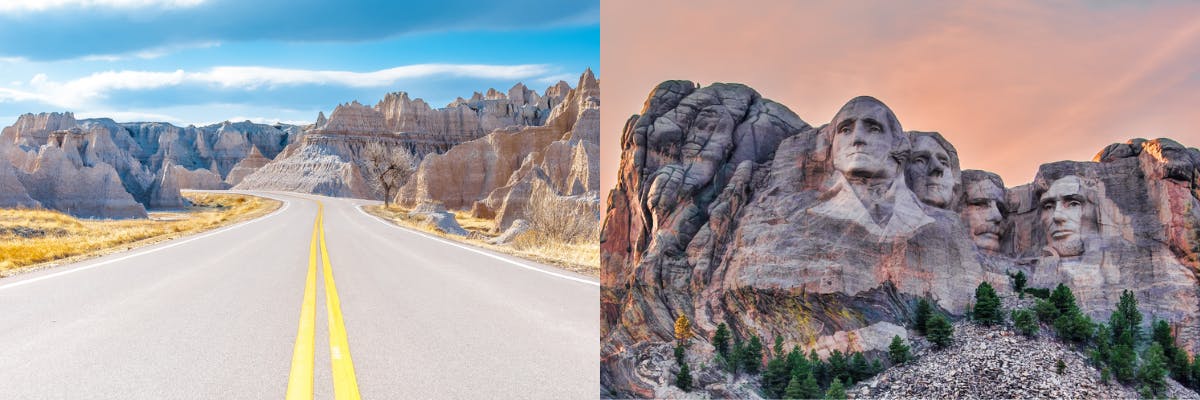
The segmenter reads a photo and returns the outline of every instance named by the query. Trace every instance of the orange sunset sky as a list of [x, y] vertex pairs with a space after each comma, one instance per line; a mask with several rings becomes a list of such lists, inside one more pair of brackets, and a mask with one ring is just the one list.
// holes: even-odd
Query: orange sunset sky
[[1200, 3], [1162, 1], [1134, 4], [1106, 1], [1018, 2], [933, 2], [683, 1], [605, 0], [601, 2], [601, 63], [604, 74], [601, 150], [602, 202], [615, 183], [623, 124], [630, 115], [639, 113], [649, 91], [661, 81], [682, 78], [706, 85], [716, 82], [741, 82], [789, 108], [812, 126], [825, 125], [844, 102], [857, 95], [872, 95], [890, 105], [906, 130], [939, 131], [957, 147], [963, 169], [983, 169], [999, 173], [1010, 187], [1031, 181], [1040, 164], [1061, 160], [1089, 160], [1106, 145], [1138, 137], [1171, 137], [1190, 147], [1200, 146]]

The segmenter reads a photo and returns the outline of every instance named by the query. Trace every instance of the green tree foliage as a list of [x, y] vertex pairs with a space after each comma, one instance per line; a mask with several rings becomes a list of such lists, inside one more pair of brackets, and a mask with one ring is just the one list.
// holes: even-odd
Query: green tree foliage
[[742, 342], [735, 341], [729, 358], [728, 359], [727, 370], [732, 373], [736, 374], [740, 370], [744, 369], [744, 367], [746, 356], [746, 347]]
[[794, 374], [789, 382], [784, 395], [784, 399], [816, 399], [822, 396], [821, 390], [816, 380], [810, 372], [806, 374]]
[[944, 348], [949, 346], [953, 341], [953, 327], [949, 321], [941, 314], [937, 314], [930, 318], [927, 323], [928, 335], [928, 339], [939, 348]]
[[1026, 287], [1027, 281], [1027, 277], [1023, 271], [1019, 271], [1015, 274], [1010, 276], [1012, 279], [1012, 286], [1014, 291], [1018, 293], [1019, 297], [1023, 299], [1024, 294], [1024, 290]]
[[993, 287], [986, 281], [980, 283], [975, 292], [975, 299], [976, 301], [973, 312], [973, 316], [974, 320], [986, 326], [1002, 324], [1004, 319], [1001, 309], [1001, 302]]
[[1142, 319], [1142, 315], [1137, 308], [1137, 301], [1132, 292], [1128, 290], [1124, 290], [1119, 301], [1116, 309], [1110, 317], [1109, 324], [1112, 331], [1112, 336], [1114, 343], [1123, 344], [1134, 347], [1141, 335], [1140, 330], [1140, 326]]
[[1136, 354], [1131, 346], [1121, 343], [1114, 346], [1108, 364], [1117, 380], [1127, 384], [1132, 383], [1136, 377]]
[[753, 335], [749, 343], [746, 347], [742, 361], [742, 366], [747, 373], [754, 374], [758, 374], [762, 366], [763, 350], [763, 345], [760, 338], [756, 335]]
[[1029, 310], [1014, 310], [1012, 313], [1012, 319], [1015, 327], [1019, 332], [1028, 337], [1036, 337], [1038, 330], [1038, 325], [1033, 312]]
[[908, 361], [910, 356], [910, 347], [904, 343], [900, 337], [896, 335], [889, 346], [889, 358], [893, 364], [902, 364]]
[[918, 301], [914, 319], [915, 329], [923, 336], [927, 335], [927, 331], [926, 326], [928, 321], [932, 314], [932, 306], [926, 299], [922, 298]]
[[1192, 383], [1192, 389], [1195, 390], [1200, 389], [1200, 357], [1194, 357], [1189, 369], [1191, 377], [1190, 380]]
[[1060, 282], [1051, 294], [1049, 301], [1057, 308], [1060, 316], [1068, 314], [1073, 310], [1077, 310], [1076, 301], [1075, 297], [1069, 287], [1061, 283]]
[[771, 398], [779, 398], [783, 397], [791, 375], [785, 358], [780, 357], [776, 357], [768, 361], [766, 370], [763, 372], [762, 385], [764, 392]]
[[690, 391], [692, 384], [692, 379], [689, 366], [685, 363], [680, 367], [680, 370], [677, 375], [675, 385], [685, 392]]
[[1166, 362], [1162, 347], [1159, 343], [1153, 342], [1143, 355], [1143, 363], [1138, 372], [1138, 377], [1142, 384], [1147, 388], [1156, 396], [1161, 395], [1165, 393], [1166, 384], [1165, 377], [1167, 373]]
[[774, 343], [773, 350], [775, 358], [783, 358], [785, 354], [784, 355], [783, 348], [783, 340], [782, 336], [776, 336]]
[[873, 359], [871, 365], [871, 376], [877, 375], [877, 374], [881, 373], [884, 369], [883, 365], [879, 359]]
[[805, 399], [802, 387], [802, 383], [803, 379], [798, 375], [792, 375], [782, 397], [784, 399]]
[[730, 333], [725, 323], [720, 323], [715, 331], [713, 338], [713, 344], [718, 354], [727, 357], [729, 356], [729, 347]]
[[1054, 306], [1054, 304], [1047, 300], [1037, 299], [1033, 308], [1033, 309], [1039, 321], [1043, 323], [1052, 324], [1060, 315], [1058, 308]]
[[678, 364], [682, 366], [685, 364], [685, 349], [682, 344], [678, 344], [674, 350], [674, 355]]
[[798, 345], [795, 345], [787, 356], [787, 361], [791, 375], [798, 375], [802, 377], [807, 374], [811, 373], [811, 366]]
[[830, 385], [828, 390], [825, 395], [825, 399], [838, 400], [843, 400], [847, 398], [844, 385], [840, 379], [835, 379]]
[[1069, 312], [1062, 315], [1054, 321], [1054, 328], [1060, 339], [1065, 342], [1079, 344], [1087, 344], [1093, 336], [1094, 332], [1094, 324], [1090, 318], [1082, 313], [1078, 308], [1072, 307]]
[[832, 379], [830, 373], [828, 364], [820, 359], [815, 351], [816, 350], [810, 350], [809, 357], [809, 362], [811, 366], [813, 374], [815, 378], [821, 387], [825, 387]]
[[1066, 369], [1066, 365], [1064, 361], [1062, 359], [1058, 359], [1056, 362], [1056, 373], [1060, 375], [1064, 374]]
[[851, 377], [849, 371], [848, 362], [844, 354], [838, 350], [834, 350], [830, 355], [826, 361], [829, 366], [829, 375], [831, 379], [839, 379], [844, 382], [848, 381]]
[[873, 376], [874, 374], [870, 365], [863, 354], [860, 352], [855, 352], [851, 358], [849, 364], [848, 371], [851, 377], [850, 382], [860, 382]]
[[1026, 288], [1023, 292], [1034, 296], [1036, 298], [1046, 300], [1044, 299], [1049, 299], [1050, 293], [1050, 289], [1044, 288]]
[[1190, 387], [1192, 386], [1192, 377], [1187, 353], [1176, 345], [1176, 339], [1168, 322], [1164, 320], [1157, 320], [1152, 323], [1151, 335], [1153, 343], [1158, 343], [1162, 347], [1171, 377], [1181, 384]]

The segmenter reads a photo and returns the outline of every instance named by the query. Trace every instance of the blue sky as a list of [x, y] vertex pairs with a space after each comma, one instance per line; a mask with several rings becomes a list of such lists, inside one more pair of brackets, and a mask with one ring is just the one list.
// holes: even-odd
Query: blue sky
[[438, 106], [492, 87], [505, 91], [519, 81], [540, 92], [560, 79], [573, 85], [586, 67], [599, 74], [599, 1], [522, 0], [498, 2], [454, 1], [420, 2], [403, 1], [225, 0], [6, 0], [0, 3], [0, 126], [10, 125], [20, 113], [70, 110], [81, 118], [106, 116], [121, 121], [164, 121], [184, 125], [248, 119], [260, 122], [310, 123], [320, 110], [329, 113], [337, 104], [354, 100], [372, 105], [390, 91], [404, 91]]

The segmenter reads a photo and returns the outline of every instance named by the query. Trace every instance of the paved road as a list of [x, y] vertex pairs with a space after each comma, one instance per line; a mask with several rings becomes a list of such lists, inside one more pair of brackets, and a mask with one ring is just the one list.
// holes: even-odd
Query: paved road
[[[278, 193], [258, 193], [287, 202], [277, 213], [229, 228], [83, 262], [0, 280], [0, 398], [51, 399], [279, 399], [287, 392], [299, 332], [319, 200], [323, 205], [325, 242], [358, 389], [364, 399], [469, 398], [595, 398], [599, 392], [598, 286], [595, 279], [517, 259], [476, 250], [392, 226], [358, 210], [363, 201]], [[334, 398], [326, 280], [317, 261], [313, 391], [318, 399]]]

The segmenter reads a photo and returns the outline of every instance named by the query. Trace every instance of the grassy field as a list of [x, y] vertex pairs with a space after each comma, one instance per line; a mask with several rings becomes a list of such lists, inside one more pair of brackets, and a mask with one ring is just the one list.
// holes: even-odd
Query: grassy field
[[71, 262], [151, 244], [247, 220], [270, 213], [282, 205], [279, 201], [247, 195], [186, 192], [182, 194], [195, 204], [187, 210], [172, 212], [150, 212], [150, 219], [108, 220], [79, 219], [56, 211], [20, 209], [0, 209], [0, 276], [6, 276], [22, 270]]
[[426, 223], [408, 216], [409, 210], [395, 206], [385, 209], [382, 205], [364, 206], [365, 211], [402, 226], [412, 228], [438, 236], [482, 248], [558, 266], [571, 271], [595, 277], [599, 276], [599, 267], [600, 255], [598, 238], [568, 243], [531, 230], [519, 235], [508, 245], [496, 245], [486, 242], [499, 234], [490, 232], [495, 223], [491, 220], [474, 218], [465, 212], [454, 212], [457, 222], [470, 233], [465, 237], [446, 234]]

